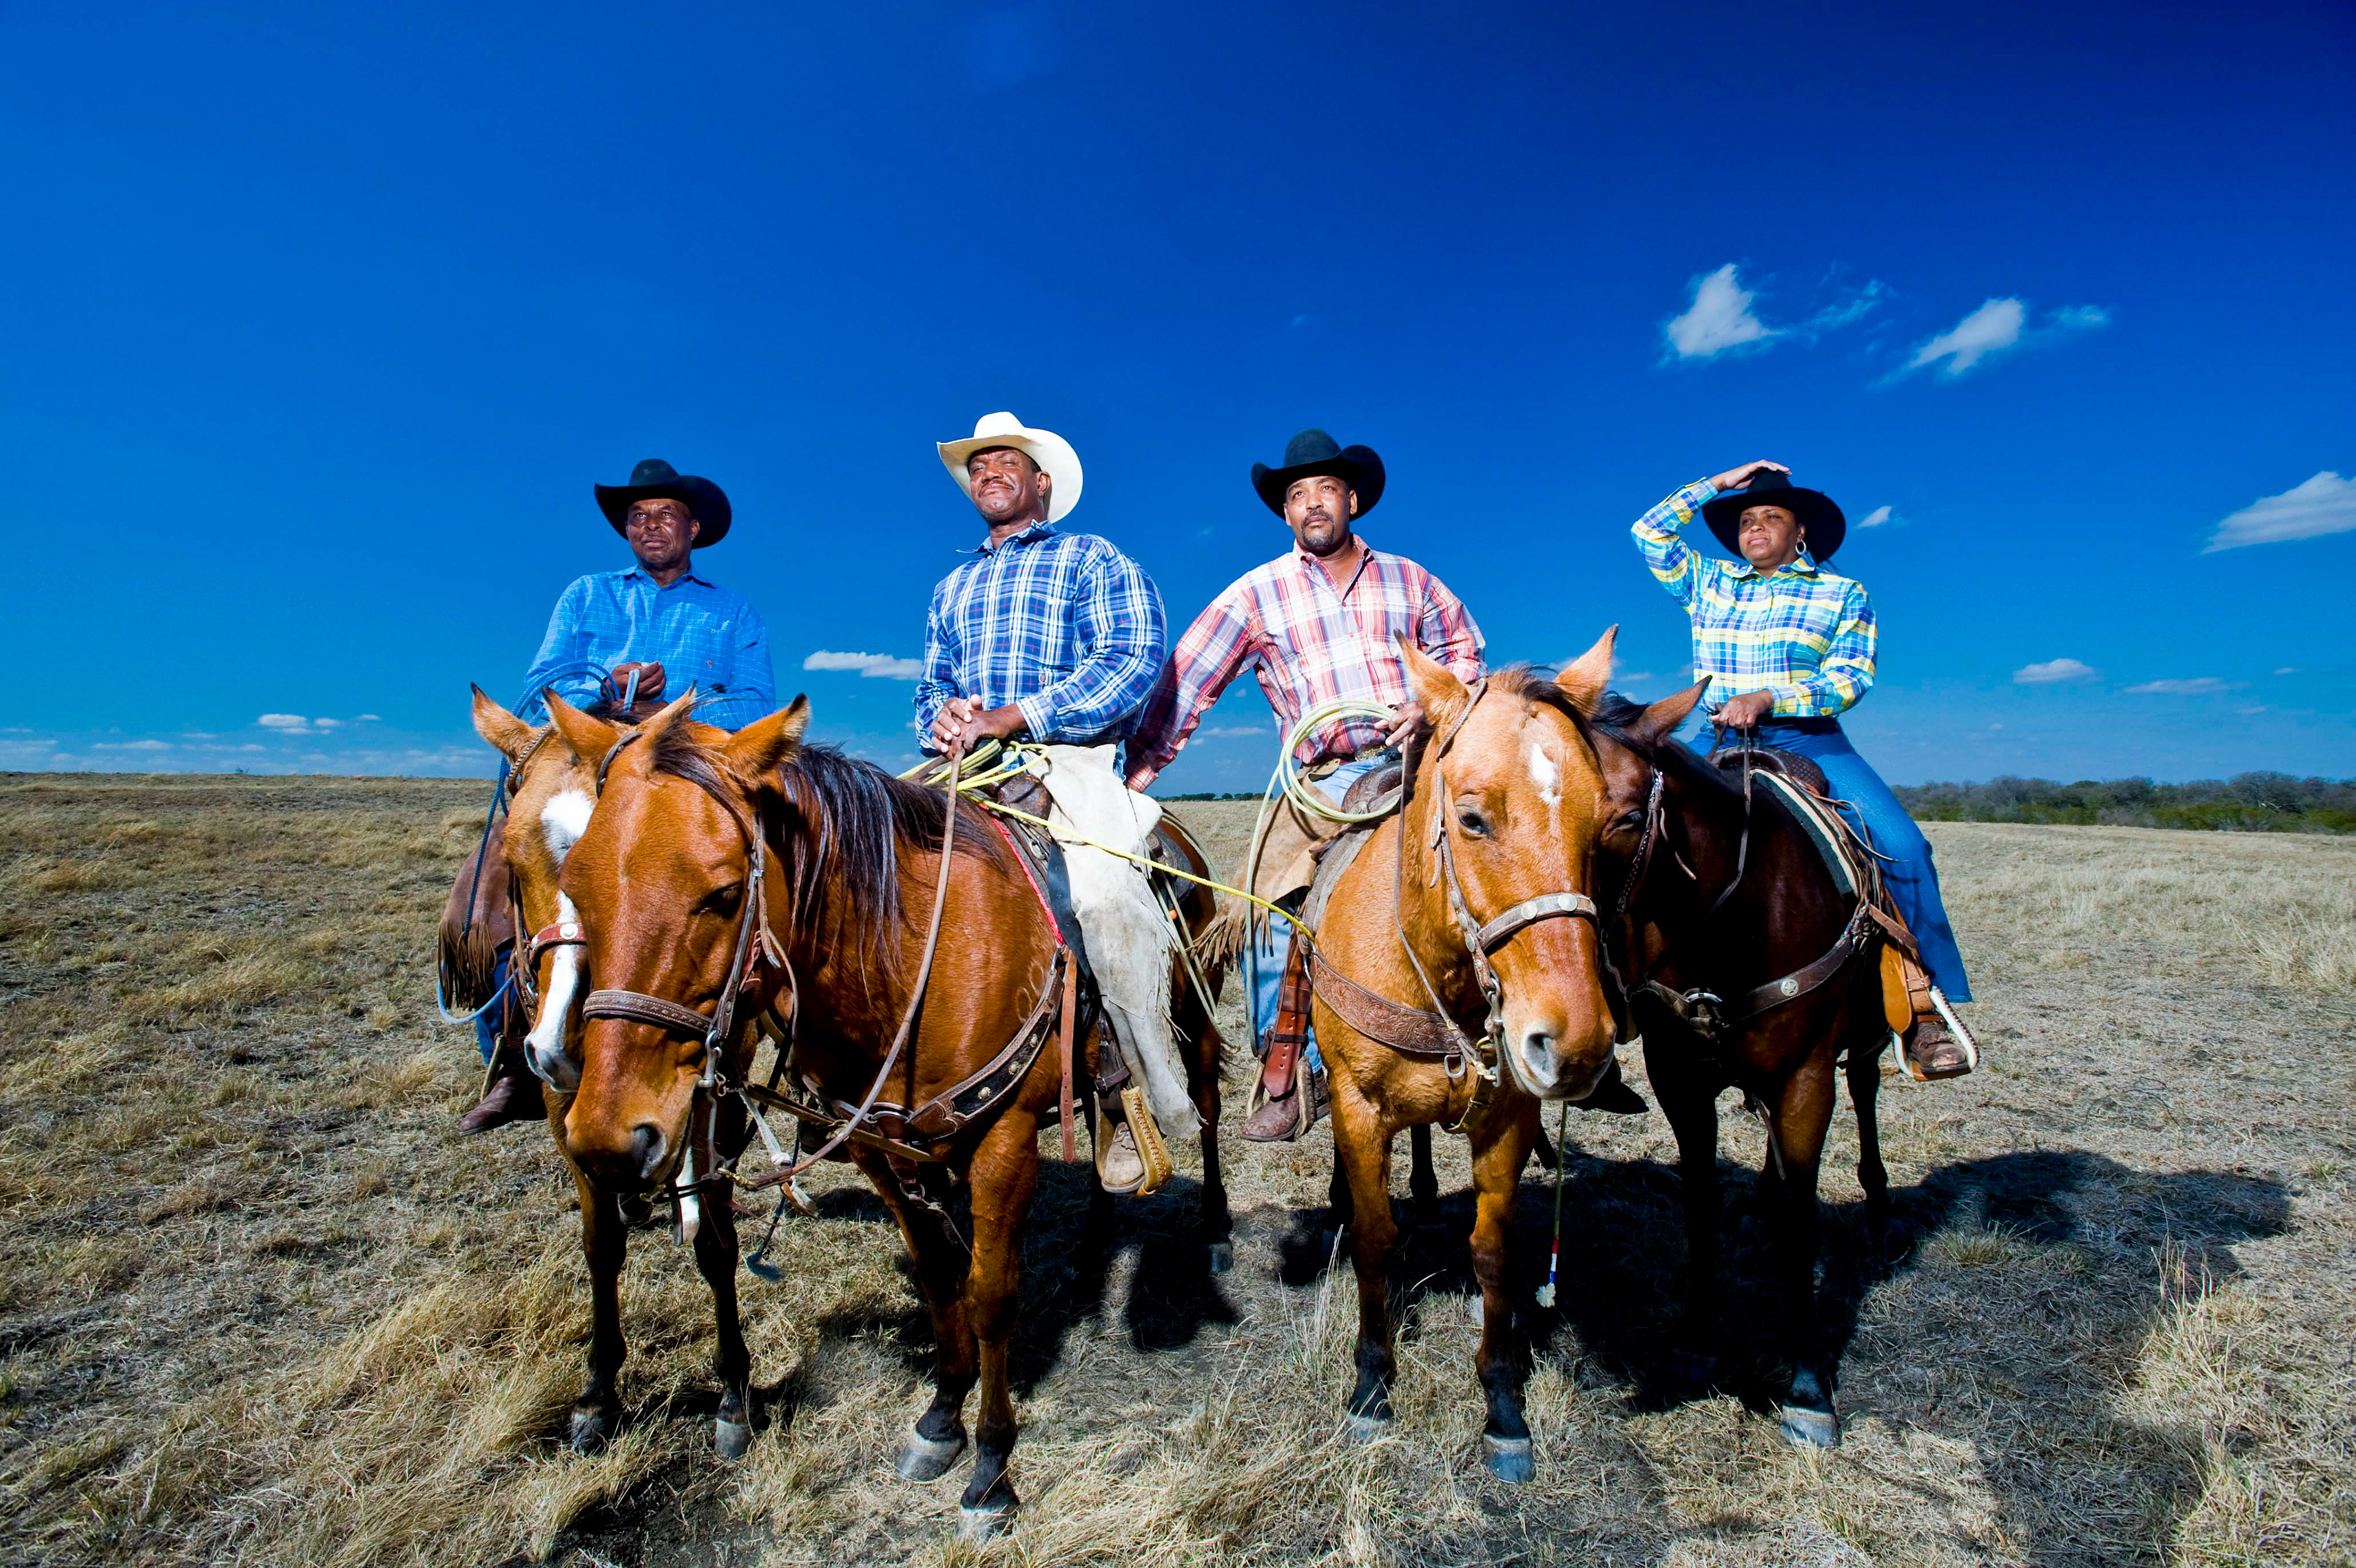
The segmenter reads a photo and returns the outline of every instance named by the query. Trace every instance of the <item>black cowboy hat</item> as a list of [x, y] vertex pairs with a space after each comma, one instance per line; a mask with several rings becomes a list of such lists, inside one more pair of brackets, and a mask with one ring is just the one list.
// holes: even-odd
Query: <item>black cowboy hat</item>
[[667, 498], [680, 501], [690, 508], [700, 527], [692, 544], [698, 549], [713, 545], [725, 536], [731, 524], [732, 509], [724, 492], [715, 483], [699, 476], [681, 476], [666, 462], [659, 459], [646, 459], [637, 464], [626, 485], [593, 485], [597, 504], [617, 533], [626, 534], [625, 519], [629, 507], [637, 501], [652, 498]]
[[1719, 495], [1701, 507], [1704, 520], [1727, 550], [1740, 559], [1739, 521], [1742, 511], [1754, 506], [1772, 505], [1792, 511], [1804, 530], [1804, 546], [1812, 560], [1822, 562], [1835, 556], [1845, 538], [1846, 519], [1839, 507], [1822, 492], [1792, 485], [1785, 475], [1772, 469], [1759, 469], [1744, 488]]
[[1272, 510], [1282, 516], [1286, 491], [1294, 481], [1304, 477], [1328, 475], [1342, 478], [1357, 494], [1359, 517], [1374, 509], [1385, 487], [1385, 471], [1378, 454], [1362, 444], [1343, 448], [1323, 430], [1311, 427], [1297, 433], [1288, 442], [1283, 466], [1273, 468], [1255, 462], [1251, 472], [1254, 489]]

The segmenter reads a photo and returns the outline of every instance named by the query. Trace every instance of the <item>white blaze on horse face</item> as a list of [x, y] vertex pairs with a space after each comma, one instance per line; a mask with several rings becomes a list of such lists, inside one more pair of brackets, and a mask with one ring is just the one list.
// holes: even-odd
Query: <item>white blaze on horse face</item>
[[[578, 1076], [564, 1051], [565, 1024], [573, 1008], [581, 976], [581, 946], [568, 944], [555, 948], [552, 963], [552, 973], [542, 997], [541, 1010], [527, 1038], [527, 1059], [534, 1072], [558, 1090], [570, 1089]], [[558, 893], [560, 921], [578, 923], [579, 916], [569, 896]]]
[[578, 788], [569, 788], [552, 797], [541, 809], [541, 827], [544, 838], [554, 860], [561, 867], [573, 846], [584, 833], [594, 805], [588, 794]]
[[1528, 744], [1527, 759], [1530, 774], [1543, 802], [1550, 807], [1560, 804], [1560, 771], [1556, 762], [1545, 749], [1543, 741], [1533, 738]]

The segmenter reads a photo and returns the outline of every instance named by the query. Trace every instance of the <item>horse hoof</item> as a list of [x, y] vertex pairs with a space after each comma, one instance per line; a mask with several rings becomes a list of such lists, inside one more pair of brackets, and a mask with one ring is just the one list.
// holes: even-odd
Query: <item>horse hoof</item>
[[1234, 1264], [1234, 1248], [1231, 1241], [1223, 1240], [1207, 1243], [1206, 1253], [1208, 1272], [1214, 1275], [1225, 1274], [1232, 1270]]
[[1384, 1435], [1390, 1425], [1390, 1418], [1352, 1413], [1346, 1418], [1345, 1432], [1354, 1442], [1371, 1443]]
[[715, 1446], [718, 1456], [724, 1461], [734, 1461], [743, 1457], [749, 1446], [753, 1431], [747, 1423], [718, 1418], [715, 1422]]
[[900, 1478], [914, 1481], [930, 1481], [945, 1474], [966, 1447], [967, 1440], [962, 1434], [952, 1439], [936, 1441], [912, 1432], [896, 1462], [895, 1470]]
[[1778, 1407], [1779, 1427], [1784, 1438], [1792, 1444], [1829, 1449], [1839, 1445], [1840, 1433], [1837, 1416], [1829, 1410], [1820, 1411], [1796, 1405], [1786, 1404]]
[[1490, 1473], [1502, 1482], [1512, 1485], [1526, 1484], [1535, 1478], [1534, 1445], [1530, 1438], [1505, 1438], [1483, 1433], [1484, 1462]]
[[960, 1506], [957, 1534], [958, 1539], [970, 1543], [980, 1543], [991, 1541], [1006, 1532], [1014, 1524], [1017, 1509], [1012, 1504], [989, 1507]]
[[606, 1413], [575, 1409], [570, 1417], [569, 1444], [573, 1452], [585, 1455], [599, 1452], [605, 1446], [611, 1432], [611, 1418]]

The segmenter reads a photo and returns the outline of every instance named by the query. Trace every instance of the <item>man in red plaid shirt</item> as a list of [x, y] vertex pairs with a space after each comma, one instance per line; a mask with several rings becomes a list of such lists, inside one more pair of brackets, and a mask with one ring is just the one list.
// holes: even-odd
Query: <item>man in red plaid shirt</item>
[[[1205, 712], [1247, 665], [1252, 667], [1285, 734], [1311, 709], [1340, 698], [1388, 706], [1391, 719], [1336, 719], [1302, 741], [1295, 758], [1304, 768], [1333, 763], [1321, 786], [1337, 803], [1351, 781], [1376, 765], [1418, 716], [1395, 640], [1401, 633], [1469, 684], [1483, 673], [1483, 637], [1462, 602], [1417, 562], [1367, 546], [1352, 526], [1381, 499], [1386, 476], [1379, 456], [1365, 446], [1341, 447], [1323, 430], [1310, 429], [1290, 439], [1281, 468], [1253, 465], [1253, 488], [1294, 534], [1295, 549], [1245, 575], [1217, 597], [1183, 634], [1130, 741], [1129, 784], [1140, 790], [1173, 761]], [[1244, 1124], [1245, 1136], [1261, 1142], [1296, 1137], [1324, 1112], [1324, 1075], [1303, 1017], [1278, 1006], [1290, 964], [1272, 920], [1266, 923], [1253, 955], [1257, 971], [1253, 1010], [1268, 1098]], [[1304, 1051], [1311, 1070], [1311, 1093], [1298, 1096], [1295, 1064]]]

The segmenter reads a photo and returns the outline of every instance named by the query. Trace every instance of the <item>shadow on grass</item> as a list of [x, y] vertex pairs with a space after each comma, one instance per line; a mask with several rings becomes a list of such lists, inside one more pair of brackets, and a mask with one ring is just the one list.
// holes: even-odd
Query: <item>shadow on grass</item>
[[[2129, 1554], [2170, 1558], [2177, 1527], [2202, 1495], [2208, 1463], [2191, 1428], [2140, 1420], [2121, 1407], [2154, 1335], [2242, 1269], [2234, 1246], [2284, 1232], [2290, 1197], [2279, 1181], [2239, 1171], [2143, 1172], [2091, 1151], [2022, 1151], [1944, 1165], [1916, 1186], [1891, 1189], [1898, 1234], [1869, 1234], [1861, 1200], [1825, 1205], [1815, 1336], [1844, 1362], [1839, 1403], [1849, 1426], [1872, 1417], [1971, 1442], [2010, 1532], [2036, 1563], [2115, 1561], [2124, 1540], [2144, 1543]], [[1537, 1355], [1568, 1357], [1579, 1385], [1622, 1389], [1633, 1410], [1665, 1410], [1701, 1396], [1672, 1373], [1681, 1319], [1685, 1236], [1677, 1171], [1657, 1161], [1605, 1161], [1572, 1150], [1567, 1172], [1558, 1307], [1535, 1307], [1551, 1240], [1552, 1182], [1527, 1179], [1516, 1208], [1514, 1292]], [[1719, 1390], [1765, 1412], [1784, 1384], [1765, 1234], [1746, 1220], [1758, 1172], [1723, 1161], [1719, 1320], [1724, 1336]], [[1467, 1244], [1474, 1213], [1470, 1191], [1443, 1194], [1435, 1223], [1406, 1229], [1393, 1274], [1403, 1318], [1427, 1298], [1476, 1294]], [[1335, 1258], [1325, 1210], [1300, 1211], [1281, 1245], [1285, 1284], [1311, 1285]], [[1868, 1303], [1883, 1289], [1898, 1292], [1879, 1315]], [[1405, 1228], [1413, 1206], [1397, 1200]]]

